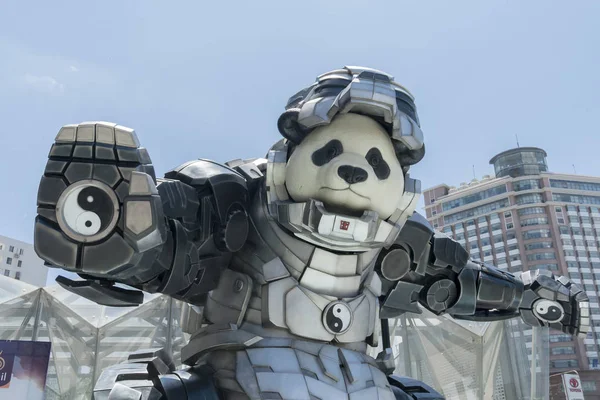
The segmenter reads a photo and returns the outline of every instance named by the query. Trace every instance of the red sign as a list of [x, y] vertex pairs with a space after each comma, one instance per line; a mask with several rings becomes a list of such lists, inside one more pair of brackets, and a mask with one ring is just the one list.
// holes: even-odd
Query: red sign
[[570, 386], [573, 388], [577, 388], [579, 385], [579, 383], [577, 379], [573, 378], [572, 377], [569, 381]]
[[348, 231], [350, 223], [349, 221], [341, 220], [340, 221], [340, 230]]

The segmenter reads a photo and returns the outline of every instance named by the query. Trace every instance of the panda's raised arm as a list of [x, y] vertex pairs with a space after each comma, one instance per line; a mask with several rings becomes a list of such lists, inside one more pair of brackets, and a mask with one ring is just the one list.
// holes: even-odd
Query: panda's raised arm
[[[148, 152], [141, 147], [133, 130], [107, 123], [63, 127], [57, 136], [38, 193], [38, 214], [35, 225], [34, 244], [36, 253], [50, 266], [76, 273], [85, 280], [76, 281], [60, 276], [56, 279], [64, 288], [100, 304], [111, 306], [132, 306], [143, 302], [142, 291], [164, 293], [192, 304], [202, 304], [207, 293], [215, 288], [223, 271], [229, 264], [232, 254], [245, 244], [249, 226], [247, 207], [249, 184], [244, 170], [205, 160], [191, 161], [167, 173], [164, 179], [156, 179]], [[92, 141], [90, 145], [74, 145], [76, 132], [80, 136]], [[121, 288], [116, 283], [124, 284], [141, 291]], [[89, 156], [95, 148], [95, 157]]]
[[381, 253], [376, 268], [383, 282], [383, 294], [381, 304], [381, 318], [391, 318], [406, 312], [421, 313], [421, 306], [436, 314], [446, 313], [457, 319], [484, 321], [500, 320], [521, 316], [524, 322], [533, 326], [549, 326], [570, 334], [585, 333], [589, 330], [589, 311], [586, 293], [564, 277], [556, 278], [550, 273], [535, 271], [513, 274], [502, 271], [493, 266], [471, 260], [466, 250], [457, 242], [441, 233], [434, 232], [429, 223], [420, 215], [415, 213], [402, 229], [395, 244]]

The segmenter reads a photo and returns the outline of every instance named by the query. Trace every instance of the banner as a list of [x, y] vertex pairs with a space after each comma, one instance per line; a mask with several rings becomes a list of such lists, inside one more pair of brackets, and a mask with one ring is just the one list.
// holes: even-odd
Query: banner
[[50, 355], [50, 342], [18, 341], [10, 341], [0, 340], [0, 399], [14, 399], [43, 400], [46, 378]]
[[563, 384], [567, 400], [584, 400], [584, 396], [580, 378], [577, 374], [563, 374], [562, 379], [563, 377]]

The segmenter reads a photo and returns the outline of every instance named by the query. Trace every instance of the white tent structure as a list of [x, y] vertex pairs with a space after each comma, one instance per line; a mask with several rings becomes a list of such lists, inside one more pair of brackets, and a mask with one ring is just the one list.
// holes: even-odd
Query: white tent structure
[[[144, 303], [137, 307], [118, 308], [101, 306], [71, 293], [56, 285], [40, 288], [0, 275], [0, 340], [30, 340], [51, 342], [51, 357], [46, 385], [46, 399], [91, 399], [93, 386], [103, 368], [126, 360], [128, 354], [137, 350], [162, 347], [173, 353], [176, 363], [180, 363], [180, 350], [190, 337], [182, 331], [180, 323], [182, 303], [162, 295], [145, 295]], [[392, 342], [396, 364], [396, 374], [422, 380], [444, 394], [448, 400], [480, 400], [547, 399], [549, 385], [548, 330], [533, 329], [534, 342], [529, 346], [523, 339], [523, 331], [529, 328], [517, 321], [486, 323], [462, 322], [424, 312], [420, 315], [410, 314], [390, 321]], [[528, 360], [528, 347], [534, 364]], [[376, 355], [381, 349], [373, 349], [372, 354]]]

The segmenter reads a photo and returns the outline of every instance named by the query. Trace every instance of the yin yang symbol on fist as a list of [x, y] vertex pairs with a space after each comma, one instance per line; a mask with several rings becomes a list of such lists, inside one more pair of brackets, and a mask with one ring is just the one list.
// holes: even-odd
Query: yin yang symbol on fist
[[349, 329], [352, 322], [352, 312], [347, 303], [341, 301], [337, 301], [329, 304], [325, 309], [323, 313], [323, 323], [325, 327], [330, 333], [337, 334], [341, 334], [345, 332]]
[[550, 300], [542, 299], [537, 301], [534, 305], [533, 310], [534, 314], [540, 319], [552, 323], [560, 321], [564, 316], [564, 311], [562, 306], [557, 302]]
[[119, 204], [115, 194], [109, 187], [98, 181], [81, 181], [72, 185], [64, 191], [57, 205], [56, 212], [58, 222], [64, 232], [73, 239], [82, 242], [88, 242], [100, 240], [109, 235], [118, 220]]

